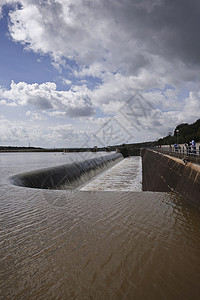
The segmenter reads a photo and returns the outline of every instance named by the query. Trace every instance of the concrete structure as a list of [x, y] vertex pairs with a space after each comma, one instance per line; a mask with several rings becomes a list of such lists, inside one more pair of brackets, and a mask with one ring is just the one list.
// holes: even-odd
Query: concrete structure
[[64, 165], [42, 169], [20, 174], [15, 175], [10, 178], [10, 182], [15, 185], [20, 186], [32, 188], [49, 189], [67, 189], [72, 190], [80, 186], [92, 178], [108, 168], [112, 166], [124, 158], [120, 153], [115, 153], [104, 156], [96, 157], [96, 158]]
[[141, 149], [143, 175], [142, 184], [144, 191], [152, 191], [165, 192], [174, 191], [178, 193], [196, 207], [200, 210], [200, 165], [189, 162], [185, 164], [182, 159], [164, 154], [157, 151], [143, 148], [145, 149]]

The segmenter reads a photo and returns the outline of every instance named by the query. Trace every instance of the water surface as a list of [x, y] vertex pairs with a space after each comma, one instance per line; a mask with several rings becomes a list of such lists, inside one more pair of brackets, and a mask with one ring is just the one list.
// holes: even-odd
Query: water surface
[[1, 275], [1, 299], [198, 299], [200, 292], [200, 220], [199, 212], [177, 195], [172, 193], [162, 193], [123, 191], [118, 191], [114, 181], [115, 191], [88, 191], [40, 190], [14, 186], [9, 183], [8, 177], [21, 172], [61, 164], [71, 160], [73, 155], [78, 159], [85, 158], [76, 154], [71, 155], [65, 155], [49, 153], [25, 154], [10, 154], [0, 154], [0, 241], [1, 263], [0, 269]]

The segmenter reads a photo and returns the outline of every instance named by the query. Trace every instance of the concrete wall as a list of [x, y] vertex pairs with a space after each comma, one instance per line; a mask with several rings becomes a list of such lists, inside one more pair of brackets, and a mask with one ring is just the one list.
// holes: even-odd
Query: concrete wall
[[177, 192], [196, 207], [200, 210], [200, 165], [192, 163], [187, 163], [186, 166], [181, 159], [163, 154], [153, 150], [145, 149], [141, 149], [142, 162], [143, 178], [142, 185], [144, 191], [153, 191], [164, 192], [173, 191]]

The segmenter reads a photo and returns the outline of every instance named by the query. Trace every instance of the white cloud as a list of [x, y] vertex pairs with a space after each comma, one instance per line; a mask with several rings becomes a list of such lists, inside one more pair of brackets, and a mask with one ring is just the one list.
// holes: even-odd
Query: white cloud
[[200, 91], [197, 92], [190, 92], [189, 97], [185, 99], [184, 103], [183, 104], [183, 108], [181, 112], [180, 113], [182, 121], [183, 123], [185, 119], [188, 122], [192, 122], [195, 120], [200, 118]]
[[[116, 73], [128, 79], [134, 77], [138, 89], [145, 87], [148, 79], [149, 88], [162, 88], [163, 83], [172, 84], [177, 84], [181, 82], [199, 79], [199, 72], [192, 61], [199, 58], [200, 43], [198, 41], [198, 31], [199, 19], [194, 17], [199, 7], [197, 2], [193, 1], [189, 2], [184, 0], [180, 8], [177, 3], [161, 0], [125, 1], [117, 0], [95, 0], [86, 2], [82, 0], [73, 1], [69, 0], [64, 1], [60, 0], [43, 1], [35, 0], [19, 0], [22, 6], [10, 12], [10, 33], [14, 41], [21, 42], [26, 49], [30, 49], [37, 53], [50, 54], [55, 66], [66, 67], [66, 59], [73, 60], [79, 65], [73, 72], [77, 76], [82, 77], [86, 76], [101, 77], [105, 83], [106, 74]], [[185, 21], [191, 30], [185, 32]], [[14, 1], [3, 1], [1, 5]], [[188, 63], [193, 64], [188, 69]], [[188, 16], [187, 10], [191, 12]]]
[[97, 62], [90, 65], [88, 66], [90, 67], [84, 67], [80, 70], [74, 70], [74, 72], [73, 72], [76, 77], [82, 77], [89, 76], [101, 78], [103, 77], [105, 72], [109, 72], [109, 66], [107, 66], [107, 64], [102, 62], [102, 63]]
[[67, 85], [71, 85], [72, 83], [73, 82], [68, 79], [64, 78], [62, 78], [62, 82]]
[[[55, 126], [51, 125], [48, 126], [44, 124], [39, 125], [39, 124], [28, 123], [23, 121], [18, 122], [9, 120], [4, 116], [0, 114], [0, 144], [10, 145], [27, 146], [30, 142], [32, 146], [40, 146], [46, 148], [50, 148], [55, 145], [58, 147], [77, 147], [86, 143], [87, 134], [85, 130], [81, 130], [70, 124], [56, 125]], [[31, 112], [27, 112], [28, 116], [38, 117], [38, 115]]]
[[0, 103], [0, 105], [7, 105], [7, 104], [6, 100], [1, 100]]
[[39, 121], [48, 120], [46, 119], [48, 118], [43, 115], [35, 112], [27, 111], [26, 114], [26, 116], [30, 117], [30, 120], [33, 121]]
[[56, 91], [56, 84], [51, 82], [47, 82], [42, 84], [29, 84], [22, 82], [16, 83], [12, 81], [9, 91], [0, 87], [0, 99], [2, 98], [8, 101], [2, 100], [1, 104], [12, 105], [25, 106], [30, 105], [34, 107], [39, 110], [59, 110], [65, 113], [65, 116], [72, 117], [86, 117], [90, 116], [94, 114], [94, 109], [91, 100], [88, 95], [80, 92], [71, 91]]
[[77, 126], [70, 124], [63, 124], [65, 125], [60, 125], [52, 126], [48, 127], [48, 133], [45, 138], [45, 139], [49, 141], [50, 140], [55, 141], [57, 145], [58, 144], [63, 145], [63, 147], [69, 147], [67, 148], [74, 147], [86, 147], [84, 148], [90, 147], [94, 145], [94, 143], [92, 140], [92, 135], [88, 135], [88, 131], [84, 129], [83, 125], [83, 129], [77, 128]]
[[66, 117], [66, 116], [65, 112], [59, 111], [52, 111], [54, 112], [50, 112], [46, 113], [49, 114], [47, 115], [51, 117], [62, 118]]
[[[60, 78], [62, 83], [70, 86], [70, 91], [58, 91], [55, 83], [51, 82], [28, 84], [24, 82], [12, 83], [10, 89], [0, 88], [0, 105], [27, 107], [27, 116], [34, 120], [43, 120], [47, 116], [52, 118], [77, 117], [88, 117], [84, 126], [89, 126], [83, 132], [65, 125], [57, 125], [54, 131], [52, 127], [50, 136], [59, 136], [60, 140], [69, 138], [71, 133], [75, 139], [83, 139], [86, 133], [95, 134], [101, 118], [97, 120], [89, 118], [94, 115], [94, 106], [101, 109], [105, 114], [112, 114], [119, 120], [120, 124], [126, 124], [126, 129], [134, 131], [134, 137], [140, 140], [145, 137], [153, 138], [153, 131], [157, 135], [167, 134], [169, 130], [180, 122], [193, 122], [198, 117], [200, 99], [199, 88], [200, 73], [199, 71], [200, 61], [199, 57], [200, 47], [199, 33], [200, 21], [199, 17], [200, 5], [196, 0], [182, 0], [181, 5], [179, 1], [155, 0], [134, 0], [130, 1], [122, 0], [80, 0], [74, 1], [50, 0], [46, 1], [34, 0], [19, 0], [20, 5], [16, 6], [9, 14], [10, 18], [9, 29], [10, 35], [15, 42], [19, 42], [27, 49], [39, 54], [49, 54], [53, 63], [62, 73], [62, 69], [72, 72], [67, 76], [61, 73]], [[133, 121], [137, 109], [132, 112], [132, 123], [122, 116], [122, 107], [137, 91], [149, 102], [152, 108], [146, 114], [139, 116]], [[75, 86], [70, 79], [74, 76], [86, 85]], [[180, 97], [181, 89], [191, 90], [188, 98]], [[7, 3], [15, 3], [10, 0], [1, 0], [0, 8]], [[88, 82], [97, 87], [90, 90]], [[95, 78], [100, 80], [95, 85]], [[138, 104], [136, 99], [134, 105]]]
[[[75, 145], [84, 145], [87, 139], [90, 145], [95, 144], [101, 145], [121, 143], [130, 141], [135, 142], [147, 140], [152, 140], [166, 134], [180, 123], [197, 119], [200, 106], [200, 93], [190, 93], [190, 96], [183, 102], [178, 102], [178, 91], [170, 87], [164, 90], [151, 90], [144, 92], [142, 89], [137, 91], [135, 88], [135, 77], [127, 78], [116, 74], [114, 84], [112, 76], [109, 81], [93, 91], [89, 91], [85, 86], [73, 86], [73, 89], [69, 91], [57, 91], [55, 83], [34, 84], [30, 85], [22, 82], [16, 84], [12, 82], [10, 90], [0, 89], [0, 95], [8, 100], [2, 100], [1, 104], [13, 103], [19, 106], [29, 107], [31, 105], [37, 109], [36, 111], [28, 110], [25, 115], [32, 121], [47, 121], [47, 117], [58, 118], [62, 118], [68, 116], [84, 116], [84, 110], [91, 109], [91, 101], [89, 97], [83, 98], [88, 93], [95, 104], [103, 109], [105, 113], [113, 114], [113, 117], [102, 117], [97, 119], [90, 117], [80, 123], [72, 125], [66, 124], [51, 126], [47, 125], [43, 128], [40, 128], [40, 135], [47, 144], [51, 141], [59, 143], [71, 141]], [[23, 134], [23, 138], [29, 135], [27, 128], [24, 124], [19, 131]], [[9, 128], [15, 128], [16, 124]], [[11, 138], [12, 141], [12, 132], [10, 132]], [[87, 107], [87, 101], [89, 102]]]
[[37, 127], [30, 127], [25, 124], [25, 122], [17, 122], [8, 120], [5, 116], [0, 115], [0, 143], [5, 144], [16, 145], [14, 144], [23, 145], [28, 145], [28, 141], [30, 140], [35, 142], [36, 143], [40, 141], [41, 139], [41, 133], [40, 129], [36, 126]]

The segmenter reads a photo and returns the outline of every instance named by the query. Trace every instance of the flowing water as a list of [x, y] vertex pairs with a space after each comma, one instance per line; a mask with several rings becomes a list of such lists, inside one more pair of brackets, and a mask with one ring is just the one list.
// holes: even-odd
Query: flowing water
[[123, 160], [113, 167], [107, 170], [79, 189], [85, 191], [100, 191], [98, 190], [105, 191], [142, 191], [142, 166], [140, 157], [128, 157]]
[[66, 155], [49, 153], [1, 153], [0, 158], [0, 239], [1, 263], [0, 267], [1, 279], [0, 299], [198, 299], [200, 294], [200, 213], [177, 194], [169, 193], [141, 192], [141, 169], [140, 158], [125, 159], [89, 183], [74, 191], [33, 189], [11, 185], [8, 178], [13, 175], [23, 172], [67, 163], [94, 157], [101, 154], [75, 154], [67, 153]]

